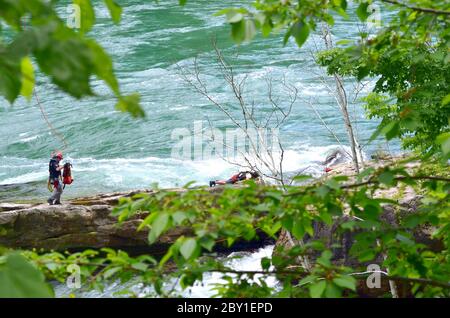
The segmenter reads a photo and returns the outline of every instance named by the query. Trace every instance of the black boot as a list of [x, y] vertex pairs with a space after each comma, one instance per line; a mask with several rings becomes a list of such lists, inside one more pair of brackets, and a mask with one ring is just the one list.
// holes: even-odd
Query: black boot
[[47, 201], [49, 205], [54, 205], [54, 203], [53, 199], [49, 198]]
[[61, 202], [60, 201], [56, 201], [55, 200], [54, 205], [61, 205]]

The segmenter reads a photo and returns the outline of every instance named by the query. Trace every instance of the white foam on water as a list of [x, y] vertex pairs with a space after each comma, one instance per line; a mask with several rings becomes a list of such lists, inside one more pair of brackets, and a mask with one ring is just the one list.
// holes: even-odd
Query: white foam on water
[[22, 175], [15, 177], [8, 178], [4, 180], [0, 181], [0, 185], [6, 185], [19, 184], [26, 183], [43, 180], [47, 178], [48, 177], [48, 173], [44, 171], [36, 171], [38, 172], [34, 172], [26, 173]]
[[[141, 158], [124, 158], [98, 159], [86, 157], [82, 158], [73, 158], [67, 156], [63, 162], [68, 161], [73, 164], [72, 172], [76, 181], [71, 188], [73, 192], [79, 189], [88, 188], [95, 192], [106, 192], [119, 189], [123, 190], [149, 187], [152, 183], [158, 183], [160, 187], [169, 187], [182, 186], [191, 181], [196, 181], [198, 185], [207, 185], [209, 180], [226, 179], [237, 172], [246, 168], [238, 166], [226, 161], [221, 157], [214, 157], [203, 160], [184, 160], [173, 158], [145, 157]], [[307, 145], [295, 146], [284, 151], [283, 171], [292, 173], [308, 168], [305, 172], [316, 175], [323, 171], [322, 163], [329, 152], [340, 147], [336, 145], [314, 147]], [[19, 175], [0, 181], [0, 185], [23, 183], [46, 180], [48, 173], [48, 166], [46, 160], [41, 161], [22, 159], [0, 160], [0, 172], [9, 172], [20, 165]], [[231, 160], [245, 166], [246, 161], [241, 157]], [[274, 154], [275, 166], [279, 164], [280, 154]], [[257, 162], [254, 156], [250, 161]]]
[[40, 136], [41, 135], [36, 135], [34, 136], [26, 137], [19, 140], [19, 142], [26, 143], [27, 143], [34, 140], [38, 139]]

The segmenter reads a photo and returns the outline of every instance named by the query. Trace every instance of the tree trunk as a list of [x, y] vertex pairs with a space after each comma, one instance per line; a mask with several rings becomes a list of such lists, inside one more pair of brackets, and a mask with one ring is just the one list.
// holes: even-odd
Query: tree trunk
[[[344, 121], [348, 136], [351, 149], [353, 165], [357, 173], [359, 173], [359, 161], [362, 157], [358, 143], [355, 136], [354, 131], [348, 110], [348, 104], [347, 95], [344, 87], [343, 80], [338, 74], [333, 74], [334, 79], [336, 84], [336, 92], [338, 101]], [[323, 38], [327, 49], [329, 50], [333, 48], [333, 45], [329, 28], [325, 23], [323, 26]]]

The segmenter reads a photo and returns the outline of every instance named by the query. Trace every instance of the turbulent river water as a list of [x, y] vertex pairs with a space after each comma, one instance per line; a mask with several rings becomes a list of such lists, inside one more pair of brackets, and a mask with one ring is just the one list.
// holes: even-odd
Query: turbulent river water
[[[114, 110], [115, 101], [110, 91], [100, 81], [92, 80], [97, 97], [76, 100], [60, 92], [42, 76], [38, 75], [36, 91], [48, 119], [59, 133], [63, 135], [68, 145], [65, 154], [74, 164], [75, 183], [66, 192], [66, 197], [95, 193], [146, 187], [155, 182], [164, 187], [183, 185], [192, 180], [204, 185], [210, 179], [227, 177], [237, 169], [218, 157], [189, 160], [173, 158], [171, 154], [176, 141], [172, 137], [173, 129], [184, 128], [192, 131], [195, 123], [201, 122], [205, 131], [210, 122], [221, 131], [234, 126], [226, 116], [193, 90], [180, 78], [178, 65], [188, 67], [197, 56], [202, 75], [212, 96], [224, 103], [235, 114], [239, 114], [239, 108], [231, 90], [227, 88], [214, 60], [211, 38], [216, 38], [218, 44], [233, 66], [238, 77], [247, 76], [245, 92], [249, 101], [254, 100], [258, 114], [263, 117], [271, 111], [267, 98], [266, 78], [273, 78], [273, 94], [284, 108], [289, 104], [281, 84], [283, 78], [298, 89], [299, 95], [289, 118], [281, 128], [281, 140], [286, 150], [284, 171], [296, 171], [309, 167], [314, 170], [327, 153], [338, 145], [308, 105], [310, 100], [328, 125], [345, 144], [346, 133], [335, 99], [329, 95], [320, 75], [322, 70], [315, 65], [311, 52], [322, 42], [315, 34], [301, 50], [291, 41], [283, 47], [281, 33], [267, 38], [258, 37], [252, 42], [236, 47], [230, 39], [230, 31], [223, 18], [213, 14], [224, 7], [248, 5], [247, 1], [214, 1], [202, 0], [190, 1], [186, 7], [178, 6], [178, 0], [156, 1], [123, 0], [119, 2], [124, 8], [123, 19], [119, 27], [113, 25], [105, 8], [98, 6], [96, 24], [90, 35], [96, 38], [113, 57], [116, 73], [124, 93], [139, 92], [147, 115], [145, 119], [134, 120], [127, 115]], [[35, 98], [30, 103], [21, 98], [12, 108], [4, 99], [0, 99], [0, 201], [42, 199], [48, 194], [45, 186], [48, 159], [52, 151], [62, 147], [62, 143], [48, 128]], [[364, 145], [378, 123], [365, 119], [360, 102], [354, 102], [351, 108], [365, 153], [369, 154], [379, 147], [377, 143]], [[355, 37], [359, 28], [354, 18], [346, 21], [339, 19], [333, 30], [334, 39]], [[66, 13], [65, 7], [61, 4], [61, 15]], [[362, 94], [371, 88], [368, 84]]]

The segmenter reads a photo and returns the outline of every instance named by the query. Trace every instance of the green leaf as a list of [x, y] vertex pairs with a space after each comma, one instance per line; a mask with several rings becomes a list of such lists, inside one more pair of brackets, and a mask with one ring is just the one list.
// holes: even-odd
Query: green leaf
[[186, 260], [189, 260], [193, 255], [197, 248], [197, 241], [193, 238], [187, 238], [182, 244], [180, 248], [180, 252]]
[[93, 70], [99, 79], [104, 80], [112, 90], [116, 96], [120, 96], [118, 82], [114, 74], [112, 61], [109, 55], [104, 51], [102, 47], [92, 40], [88, 40], [87, 43], [90, 49], [91, 60], [93, 65]]
[[154, 243], [165, 230], [169, 223], [169, 215], [166, 213], [159, 213], [152, 223], [152, 227], [148, 237], [149, 241], [150, 244]]
[[283, 45], [284, 47], [287, 43], [292, 34], [292, 28], [289, 28], [284, 36], [283, 41]]
[[423, 219], [426, 219], [422, 216], [417, 214], [413, 214], [405, 218], [403, 222], [403, 225], [408, 228], [414, 228], [418, 225], [423, 222]]
[[305, 233], [305, 230], [303, 224], [304, 223], [300, 220], [295, 220], [292, 229], [292, 233], [297, 240], [302, 240]]
[[317, 276], [313, 275], [309, 275], [305, 277], [299, 281], [298, 286], [302, 286], [308, 284], [309, 284], [317, 280]]
[[244, 24], [245, 26], [245, 37], [244, 41], [248, 42], [252, 40], [255, 37], [256, 33], [256, 28], [254, 20], [250, 19], [246, 19]]
[[243, 24], [243, 21], [239, 21], [241, 22], [233, 23], [231, 25], [231, 32], [233, 40], [238, 44], [244, 41], [245, 36], [245, 32]]
[[264, 270], [269, 270], [269, 269], [271, 265], [271, 259], [266, 257], [265, 257], [261, 259], [261, 268]]
[[369, 167], [364, 170], [357, 176], [357, 180], [360, 182], [366, 177], [370, 176], [374, 171], [375, 173], [375, 169], [373, 167]]
[[310, 295], [313, 298], [320, 298], [325, 290], [326, 286], [327, 285], [325, 280], [322, 280], [314, 284], [310, 285], [309, 289]]
[[245, 19], [235, 23], [231, 23], [232, 29], [232, 37], [235, 42], [239, 44], [245, 41], [249, 41], [255, 36], [256, 32], [256, 28], [253, 20]]
[[120, 271], [122, 270], [122, 268], [118, 266], [116, 267], [114, 267], [107, 270], [103, 273], [103, 277], [106, 279], [110, 278]]
[[241, 21], [244, 19], [244, 15], [241, 13], [237, 11], [233, 10], [226, 12], [226, 18], [228, 23], [236, 23]]
[[322, 252], [321, 256], [317, 259], [317, 263], [325, 267], [330, 267], [331, 265], [331, 258], [333, 254], [332, 253], [330, 250], [326, 250]]
[[21, 79], [21, 65], [20, 60], [17, 60], [16, 58], [4, 55], [0, 53], [0, 95], [4, 96], [11, 104], [16, 100], [20, 93], [22, 84]]
[[180, 225], [186, 218], [187, 220], [187, 214], [185, 212], [181, 211], [178, 211], [173, 214], [172, 213], [172, 218], [175, 223], [175, 224]]
[[301, 47], [305, 43], [308, 38], [310, 31], [309, 25], [303, 22], [304, 21], [299, 21], [294, 24], [291, 28], [291, 34], [295, 39], [298, 46]]
[[139, 262], [131, 264], [131, 266], [132, 268], [137, 270], [140, 271], [144, 272], [148, 270], [148, 265], [144, 263]]
[[333, 279], [333, 283], [340, 287], [349, 289], [355, 291], [356, 289], [356, 279], [351, 276], [341, 276]]
[[61, 39], [53, 39], [44, 46], [37, 48], [34, 54], [37, 62], [41, 71], [50, 76], [53, 82], [66, 92], [77, 98], [93, 95], [90, 85], [90, 80], [95, 71], [96, 66], [94, 65], [92, 53], [86, 41], [80, 37], [76, 36], [73, 31], [65, 27], [60, 27], [47, 35], [50, 37], [61, 37]]
[[373, 220], [377, 220], [379, 215], [380, 214], [382, 210], [380, 206], [380, 205], [375, 202], [370, 202], [364, 205], [364, 215], [369, 219]]
[[213, 251], [212, 250], [216, 243], [214, 239], [209, 236], [204, 236], [199, 239], [199, 241], [200, 245], [204, 248], [209, 251]]
[[323, 186], [318, 187], [316, 190], [317, 195], [322, 198], [325, 198], [330, 191], [330, 188], [326, 186], [322, 185]]
[[326, 287], [325, 294], [326, 297], [329, 298], [337, 298], [341, 297], [342, 293], [342, 290], [332, 283], [328, 283]]
[[309, 180], [313, 177], [310, 175], [298, 175], [294, 177], [293, 180], [296, 181], [300, 181], [298, 182]]
[[[117, 24], [119, 23], [121, 19], [122, 9], [114, 0], [104, 0], [105, 3], [110, 13], [112, 19], [115, 24]], [[179, 1], [182, 6], [181, 2], [183, 1]]]
[[26, 258], [17, 253], [7, 255], [4, 263], [0, 265], [0, 298], [47, 298], [54, 297], [54, 293], [51, 287], [45, 281], [44, 276], [41, 272], [28, 262]]
[[396, 239], [403, 243], [404, 243], [409, 246], [414, 246], [415, 243], [412, 240], [405, 236], [400, 234], [397, 234], [396, 237]]
[[390, 140], [397, 136], [398, 136], [400, 127], [398, 122], [391, 122], [382, 128], [380, 132], [385, 135], [387, 140]]
[[437, 137], [436, 141], [439, 146], [440, 144], [444, 156], [449, 156], [450, 154], [450, 132], [446, 132], [446, 133], [441, 134]]
[[133, 117], [137, 118], [138, 117], [145, 117], [145, 113], [143, 109], [141, 107], [139, 103], [140, 101], [140, 95], [136, 93], [135, 94], [127, 95], [129, 96], [120, 97], [118, 102], [116, 105], [116, 109], [121, 111], [130, 113]]
[[314, 231], [312, 226], [312, 222], [311, 220], [307, 218], [303, 218], [303, 226], [305, 231], [311, 236], [315, 235], [314, 234]]
[[450, 94], [449, 94], [447, 95], [446, 95], [442, 101], [442, 105], [445, 106], [450, 103]]
[[369, 4], [364, 2], [359, 5], [356, 11], [356, 13], [359, 19], [363, 22], [365, 22], [370, 15], [369, 11], [368, 13], [368, 8]]
[[380, 182], [389, 186], [394, 185], [394, 175], [392, 172], [388, 171], [385, 171], [381, 173], [378, 178]]
[[336, 41], [336, 45], [346, 45], [352, 43], [353, 43], [353, 41], [349, 39], [344, 39]]
[[35, 79], [33, 66], [29, 57], [24, 57], [21, 62], [22, 82], [21, 90], [20, 94], [27, 98], [28, 101], [32, 100], [31, 99], [34, 87]]
[[368, 249], [363, 251], [358, 254], [358, 260], [361, 262], [365, 262], [373, 260], [377, 254], [375, 250], [371, 249]]

